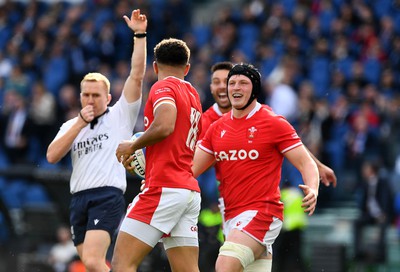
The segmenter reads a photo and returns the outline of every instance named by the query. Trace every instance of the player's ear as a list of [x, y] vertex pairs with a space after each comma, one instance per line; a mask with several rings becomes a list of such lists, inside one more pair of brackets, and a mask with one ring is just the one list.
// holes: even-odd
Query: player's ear
[[157, 73], [158, 75], [158, 66], [156, 62], [154, 60], [153, 62], [153, 69], [156, 75]]
[[107, 105], [109, 105], [109, 103], [110, 103], [112, 99], [112, 95], [110, 94], [108, 94], [107, 97]]
[[190, 63], [189, 63], [187, 64], [186, 64], [184, 76], [185, 74], [185, 77], [188, 73], [190, 69]]

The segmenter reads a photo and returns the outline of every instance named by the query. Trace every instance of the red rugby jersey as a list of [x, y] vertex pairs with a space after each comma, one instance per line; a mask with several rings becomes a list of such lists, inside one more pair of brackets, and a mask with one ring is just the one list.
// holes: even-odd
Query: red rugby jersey
[[153, 145], [146, 147], [146, 186], [155, 186], [175, 188], [183, 188], [198, 191], [200, 191], [197, 180], [193, 176], [191, 168], [195, 147], [201, 128], [201, 117], [202, 111], [200, 99], [198, 93], [195, 89], [189, 82], [173, 77], [168, 77], [155, 83], [150, 90], [149, 96], [144, 109], [144, 119], [145, 131], [150, 126], [154, 119], [154, 109], [159, 105], [163, 103], [170, 103], [176, 106], [177, 110], [177, 117], [174, 132], [162, 141]]
[[206, 110], [202, 115], [202, 130], [198, 139], [201, 141], [210, 125], [220, 118], [223, 114], [219, 109], [217, 104], [215, 102], [211, 107]]
[[231, 112], [226, 114], [211, 125], [199, 146], [203, 150], [215, 156], [217, 177], [220, 182], [219, 190], [225, 204], [225, 220], [228, 220], [246, 210], [259, 210], [282, 219], [283, 205], [280, 201], [279, 185], [281, 176], [281, 169], [284, 153], [303, 144], [295, 130], [284, 117], [276, 115], [268, 106], [257, 103], [255, 109], [247, 116], [240, 119], [234, 118]]

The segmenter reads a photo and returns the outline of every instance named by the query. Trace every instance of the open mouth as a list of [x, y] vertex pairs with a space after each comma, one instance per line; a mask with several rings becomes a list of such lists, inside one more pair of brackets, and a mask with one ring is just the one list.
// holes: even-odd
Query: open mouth
[[243, 95], [238, 93], [236, 93], [232, 94], [232, 97], [235, 98], [239, 98], [243, 97]]
[[218, 98], [222, 100], [225, 99], [227, 99], [227, 94], [226, 93], [222, 93], [218, 95]]

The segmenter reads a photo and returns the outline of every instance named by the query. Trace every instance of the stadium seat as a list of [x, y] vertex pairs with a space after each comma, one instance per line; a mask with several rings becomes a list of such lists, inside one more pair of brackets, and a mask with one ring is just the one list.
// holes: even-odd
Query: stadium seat
[[379, 61], [380, 60], [369, 58], [371, 59], [367, 59], [364, 63], [364, 74], [367, 80], [371, 83], [377, 84], [379, 82], [381, 69], [381, 65]]
[[259, 34], [259, 28], [254, 24], [247, 23], [240, 26], [239, 26], [238, 30], [239, 40], [238, 49], [244, 53], [248, 59], [249, 62], [252, 62], [255, 58], [255, 43]]
[[208, 26], [204, 25], [198, 25], [194, 27], [193, 32], [194, 35], [196, 40], [197, 46], [200, 48], [206, 45], [209, 41], [211, 34], [210, 28]]
[[18, 209], [22, 207], [22, 198], [24, 193], [28, 187], [26, 181], [22, 180], [8, 180], [7, 183], [6, 187], [1, 191], [1, 195], [6, 206], [10, 209]]
[[315, 87], [315, 95], [318, 97], [323, 97], [328, 87], [330, 75], [329, 74], [329, 62], [328, 58], [322, 57], [317, 57], [310, 61], [310, 69], [309, 76], [312, 82]]
[[51, 204], [51, 202], [46, 190], [42, 185], [38, 184], [30, 184], [23, 193], [22, 196], [22, 205], [26, 206], [27, 205], [44, 205]]

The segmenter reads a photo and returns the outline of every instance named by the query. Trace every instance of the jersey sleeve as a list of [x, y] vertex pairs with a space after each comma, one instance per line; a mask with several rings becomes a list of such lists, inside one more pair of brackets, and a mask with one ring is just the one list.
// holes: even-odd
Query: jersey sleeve
[[139, 114], [142, 100], [142, 96], [137, 100], [129, 104], [124, 95], [121, 95], [121, 96], [114, 106], [110, 108], [110, 111], [112, 115], [115, 122], [119, 122], [121, 128], [122, 127], [128, 127], [128, 129], [132, 131], [134, 128], [136, 124]]
[[277, 115], [273, 117], [273, 123], [272, 121], [273, 130], [275, 133], [275, 143], [281, 153], [284, 153], [297, 147], [302, 145], [302, 144], [301, 140], [296, 131], [290, 123], [282, 116]]
[[150, 91], [151, 102], [153, 107], [154, 112], [159, 105], [166, 103], [173, 105], [175, 108], [176, 106], [176, 99], [175, 101], [176, 94], [174, 90], [174, 87], [168, 84], [164, 81], [157, 81], [152, 87]]
[[211, 124], [212, 123], [211, 119], [209, 115], [210, 115], [210, 110], [208, 110], [204, 112], [201, 117], [201, 131], [198, 138], [199, 144], [204, 136], [208, 128]]
[[204, 136], [200, 141], [198, 147], [204, 151], [212, 155], [214, 155], [213, 147], [212, 144], [212, 140], [211, 142], [216, 126], [216, 124], [219, 122], [215, 121], [217, 122], [212, 123], [206, 131]]

